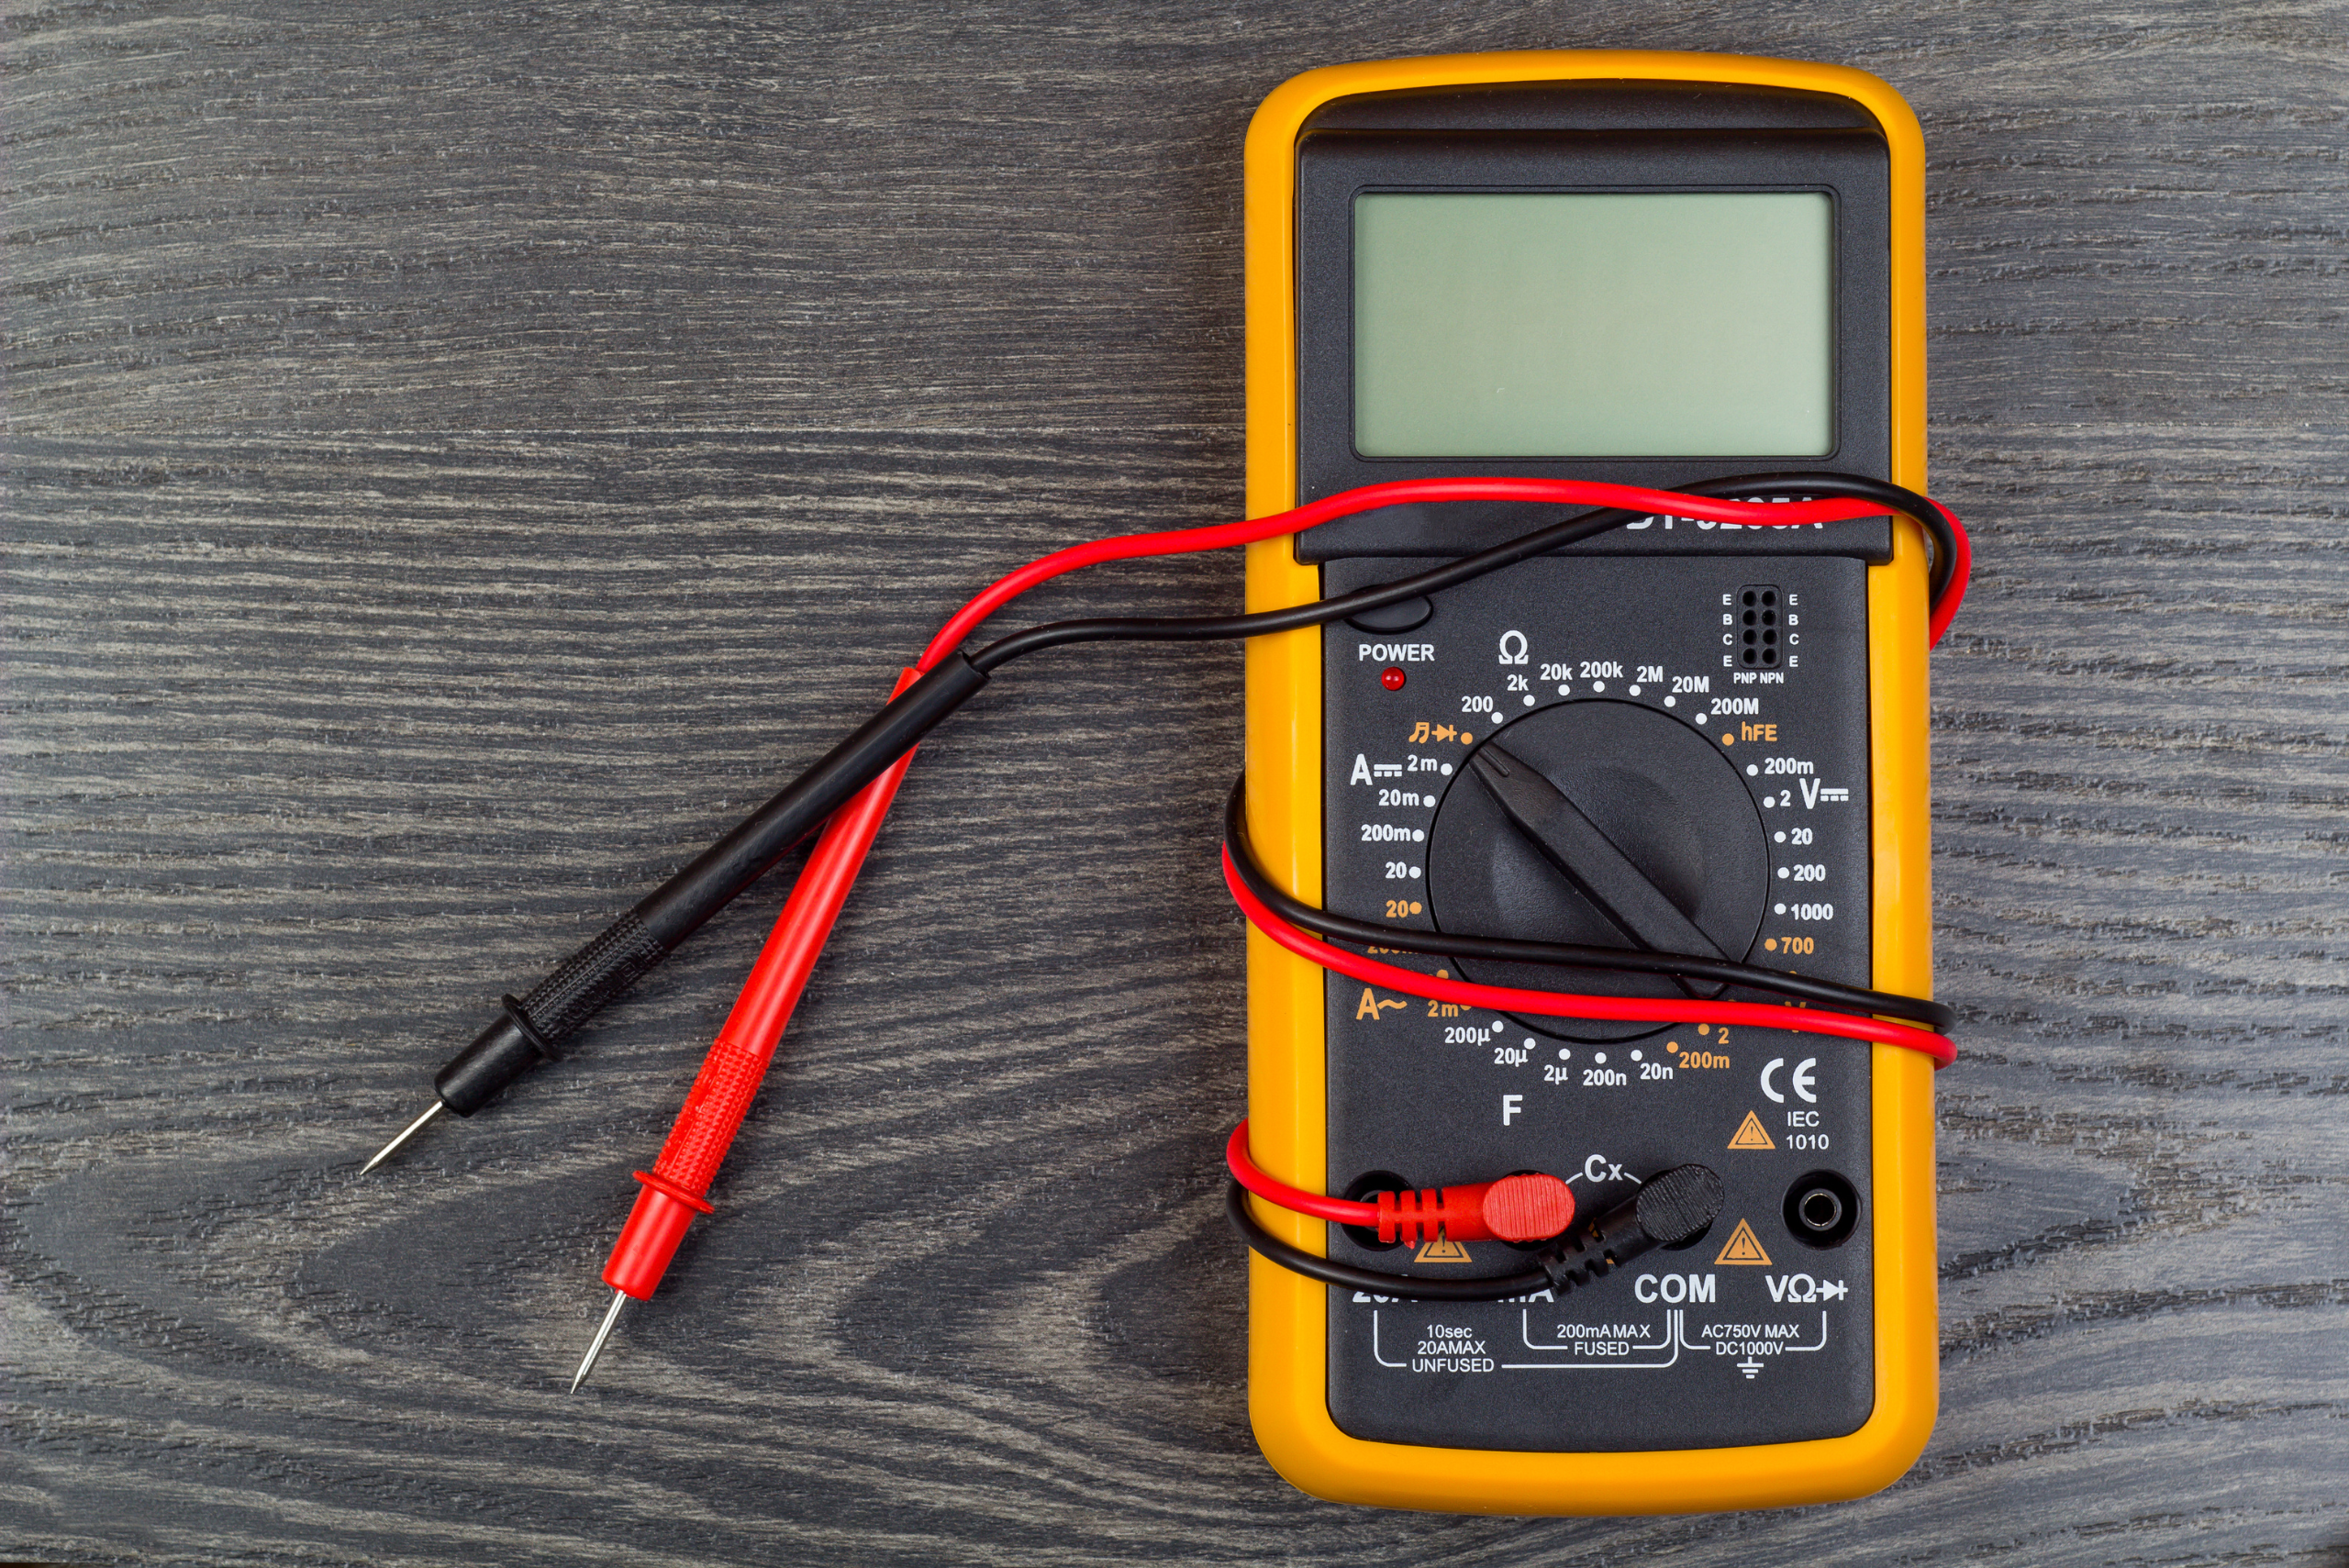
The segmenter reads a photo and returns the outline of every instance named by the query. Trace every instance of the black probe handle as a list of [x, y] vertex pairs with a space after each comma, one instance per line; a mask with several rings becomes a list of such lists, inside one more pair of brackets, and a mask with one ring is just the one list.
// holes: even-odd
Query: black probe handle
[[440, 1071], [435, 1092], [450, 1110], [468, 1117], [529, 1069], [556, 1056], [556, 1047], [664, 958], [719, 909], [775, 864], [790, 849], [986, 684], [989, 678], [958, 652], [935, 666], [759, 809], [563, 962], [523, 998], [504, 997], [502, 1014]]

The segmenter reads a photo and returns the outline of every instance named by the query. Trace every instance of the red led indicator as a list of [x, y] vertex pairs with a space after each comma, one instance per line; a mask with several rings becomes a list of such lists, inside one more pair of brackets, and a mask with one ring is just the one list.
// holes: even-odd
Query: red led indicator
[[1389, 666], [1383, 671], [1380, 678], [1382, 685], [1388, 691], [1400, 691], [1406, 684], [1407, 678], [1406, 672], [1398, 666]]

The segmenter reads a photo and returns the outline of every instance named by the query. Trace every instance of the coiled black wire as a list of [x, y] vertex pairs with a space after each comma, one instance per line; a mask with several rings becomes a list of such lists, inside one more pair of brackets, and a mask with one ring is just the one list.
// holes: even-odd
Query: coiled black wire
[[[1241, 639], [1320, 625], [1468, 582], [1504, 567], [1591, 538], [1653, 513], [1609, 508], [1581, 513], [1414, 576], [1281, 610], [1220, 617], [1123, 617], [1048, 623], [1008, 635], [969, 657], [971, 664], [983, 673], [1044, 648], [1092, 641], [1186, 641]], [[1952, 585], [1956, 559], [1955, 535], [1941, 511], [1924, 497], [1904, 487], [1863, 476], [1820, 472], [1735, 476], [1679, 486], [1679, 494], [1713, 498], [1788, 499], [1839, 497], [1874, 501], [1918, 521], [1934, 546], [1928, 587], [1935, 609]]]

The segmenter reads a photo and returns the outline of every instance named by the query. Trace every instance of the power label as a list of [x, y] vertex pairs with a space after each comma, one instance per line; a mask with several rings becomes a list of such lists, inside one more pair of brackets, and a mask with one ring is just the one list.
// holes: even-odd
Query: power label
[[[1444, 593], [1404, 632], [1333, 626], [1325, 634], [1325, 904], [1350, 916], [1456, 934], [1693, 951], [1865, 985], [1870, 976], [1870, 889], [1865, 565], [1856, 558], [1540, 559]], [[1564, 1177], [1587, 1218], [1631, 1198], [1643, 1175], [1694, 1161], [1721, 1173], [1728, 1200], [1712, 1230], [1680, 1251], [1652, 1252], [1583, 1289], [1492, 1304], [1435, 1304], [1330, 1291], [1329, 1407], [1340, 1429], [1361, 1439], [1467, 1449], [1627, 1451], [1740, 1445], [1838, 1436], [1860, 1428], [1874, 1407], [1869, 1051], [1865, 1044], [1795, 1030], [1573, 1020], [1409, 998], [1331, 973], [1327, 982], [1330, 1192], [1475, 1182], [1526, 1169]], [[1383, 961], [1495, 985], [1641, 995], [1773, 999], [1658, 977], [1388, 952]], [[1378, 1247], [1375, 1234], [1330, 1228], [1330, 1255], [1373, 1269], [1467, 1277], [1525, 1268], [1525, 1252], [1499, 1241]], [[1330, 595], [1401, 575], [1408, 562], [1351, 559], [1323, 568]]]

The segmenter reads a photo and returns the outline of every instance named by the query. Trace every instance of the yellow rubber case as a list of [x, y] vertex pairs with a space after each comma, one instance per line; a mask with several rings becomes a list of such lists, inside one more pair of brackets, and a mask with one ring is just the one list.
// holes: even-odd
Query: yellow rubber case
[[[1842, 1438], [1783, 1444], [1638, 1452], [1533, 1452], [1430, 1447], [1362, 1440], [1339, 1429], [1327, 1409], [1327, 1288], [1251, 1253], [1251, 1420], [1272, 1465], [1301, 1491], [1333, 1501], [1455, 1512], [1533, 1515], [1678, 1513], [1817, 1503], [1865, 1496], [1896, 1480], [1922, 1451], [1937, 1410], [1932, 1062], [1920, 1052], [1878, 1044], [1872, 1049], [1876, 1408], [1861, 1429]], [[1294, 232], [1296, 141], [1305, 120], [1326, 102], [1353, 95], [1466, 84], [1612, 80], [1753, 84], [1837, 95], [1863, 106], [1880, 127], [1889, 152], [1891, 480], [1920, 493], [1926, 484], [1921, 132], [1911, 110], [1884, 81], [1848, 67], [1731, 55], [1609, 50], [1486, 53], [1369, 61], [1319, 69], [1284, 83], [1257, 109], [1245, 143], [1247, 506], [1253, 517], [1297, 504]], [[1918, 996], [1931, 995], [1926, 543], [1912, 524], [1896, 528], [1893, 560], [1869, 568], [1874, 986]], [[1321, 902], [1321, 634], [1309, 629], [1252, 640], [1246, 661], [1246, 775], [1250, 832], [1268, 872], [1303, 900]], [[1254, 1159], [1276, 1178], [1319, 1191], [1325, 1174], [1323, 973], [1252, 929], [1248, 940], [1250, 1122]], [[1283, 538], [1249, 548], [1246, 608], [1258, 612], [1315, 600], [1319, 577]], [[1276, 1235], [1319, 1254], [1323, 1224], [1260, 1204], [1256, 1216]]]

